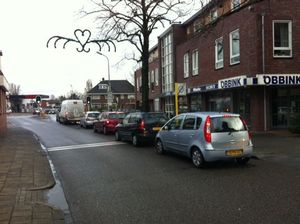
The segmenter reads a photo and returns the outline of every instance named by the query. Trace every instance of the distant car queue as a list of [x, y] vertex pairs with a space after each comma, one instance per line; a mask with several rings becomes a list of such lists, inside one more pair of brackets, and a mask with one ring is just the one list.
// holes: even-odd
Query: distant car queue
[[207, 162], [222, 160], [234, 160], [238, 163], [244, 165], [252, 158], [253, 146], [248, 128], [246, 122], [239, 114], [218, 112], [193, 112], [180, 114], [169, 119], [165, 113], [159, 112], [134, 112], [128, 113], [116, 111], [109, 111], [105, 112], [91, 111], [83, 112], [83, 106], [79, 101], [69, 101], [63, 104], [61, 110], [56, 113], [56, 120], [60, 123], [79, 123], [81, 127], [88, 128], [93, 128], [94, 133], [115, 134], [115, 141], [129, 141], [135, 146], [141, 146], [148, 142], [155, 145], [155, 151], [159, 154], [163, 154], [170, 151], [189, 157], [196, 168], [204, 167]]

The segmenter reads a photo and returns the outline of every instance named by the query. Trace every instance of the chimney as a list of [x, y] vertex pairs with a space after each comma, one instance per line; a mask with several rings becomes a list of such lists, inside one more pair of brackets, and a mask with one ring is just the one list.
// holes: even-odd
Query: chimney
[[102, 78], [102, 82], [103, 81], [106, 79]]

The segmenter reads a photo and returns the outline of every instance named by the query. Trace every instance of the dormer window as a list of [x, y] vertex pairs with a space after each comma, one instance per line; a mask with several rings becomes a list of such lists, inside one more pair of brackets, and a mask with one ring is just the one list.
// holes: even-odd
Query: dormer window
[[199, 32], [200, 32], [203, 26], [200, 20], [197, 20], [193, 23], [194, 33]]
[[231, 9], [234, 10], [238, 8], [239, 6], [240, 8], [241, 0], [231, 0]]
[[218, 15], [218, 13], [216, 9], [214, 10], [212, 10], [210, 14], [211, 21], [213, 21], [217, 19]]

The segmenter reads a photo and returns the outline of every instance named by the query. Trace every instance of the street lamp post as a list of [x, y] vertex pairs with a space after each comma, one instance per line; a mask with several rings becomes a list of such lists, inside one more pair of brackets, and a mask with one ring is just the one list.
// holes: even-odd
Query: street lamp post
[[111, 90], [110, 75], [110, 65], [109, 58], [104, 54], [98, 51], [97, 54], [98, 54], [105, 57], [107, 61], [108, 71], [108, 83], [107, 98], [107, 108], [109, 112], [109, 105], [111, 102]]

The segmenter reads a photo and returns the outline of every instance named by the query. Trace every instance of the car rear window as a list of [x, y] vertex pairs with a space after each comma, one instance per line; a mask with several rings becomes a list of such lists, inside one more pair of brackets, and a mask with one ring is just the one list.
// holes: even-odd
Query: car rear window
[[212, 117], [211, 120], [211, 131], [212, 133], [221, 132], [232, 132], [245, 131], [246, 129], [246, 128], [242, 121], [240, 117], [236, 116], [231, 116], [233, 117]]
[[146, 123], [155, 123], [157, 122], [161, 124], [164, 124], [169, 120], [167, 116], [163, 113], [147, 113], [149, 114], [144, 114], [144, 119]]
[[94, 118], [98, 117], [100, 113], [90, 113], [89, 112], [88, 117], [94, 117]]
[[110, 113], [108, 116], [109, 119], [123, 119], [125, 117], [125, 113]]

